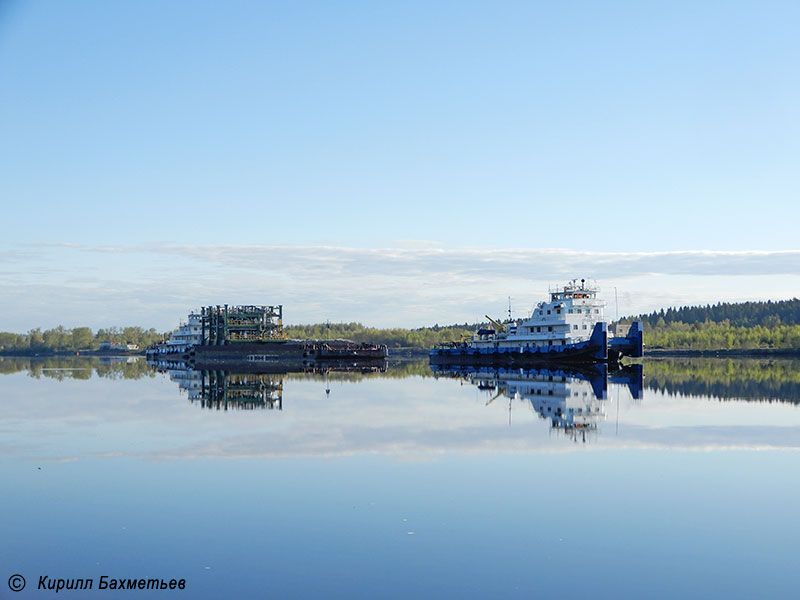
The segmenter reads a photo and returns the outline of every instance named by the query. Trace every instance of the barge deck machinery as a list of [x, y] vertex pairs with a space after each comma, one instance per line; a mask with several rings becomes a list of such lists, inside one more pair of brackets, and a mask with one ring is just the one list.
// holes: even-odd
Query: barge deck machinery
[[[210, 366], [229, 363], [294, 363], [305, 365], [330, 361], [345, 362], [384, 361], [388, 355], [388, 349], [385, 345], [358, 343], [348, 340], [305, 340], [289, 339], [283, 332], [282, 305], [269, 306], [249, 305], [218, 305], [203, 307], [200, 312], [190, 314], [189, 323], [174, 334], [170, 340], [147, 350], [148, 358], [155, 360], [180, 360], [200, 366], [205, 365]], [[190, 343], [173, 343], [176, 337], [190, 339]], [[186, 337], [184, 330], [187, 326], [194, 337]]]

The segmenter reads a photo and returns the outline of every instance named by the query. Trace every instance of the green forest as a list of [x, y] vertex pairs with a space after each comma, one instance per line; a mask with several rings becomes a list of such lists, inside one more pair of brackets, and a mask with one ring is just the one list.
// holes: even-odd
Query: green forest
[[395, 328], [385, 329], [367, 327], [359, 323], [330, 323], [306, 325], [292, 325], [284, 327], [284, 331], [290, 338], [305, 339], [347, 339], [359, 342], [367, 342], [387, 345], [389, 348], [428, 349], [440, 343], [452, 341], [460, 341], [464, 336], [469, 337], [479, 328], [480, 324], [466, 324], [458, 325], [425, 327], [414, 329]]
[[108, 342], [114, 345], [136, 344], [142, 349], [159, 341], [170, 334], [160, 333], [151, 328], [147, 330], [137, 326], [131, 327], [115, 327], [103, 329], [94, 332], [88, 327], [78, 327], [70, 329], [60, 326], [42, 331], [38, 327], [24, 334], [4, 332], [0, 332], [0, 352], [6, 354], [19, 353], [24, 354], [54, 352], [73, 353], [83, 351], [97, 351], [102, 342]]
[[726, 349], [800, 349], [800, 299], [772, 302], [720, 303], [713, 305], [672, 308], [622, 319], [623, 324], [638, 320], [643, 322], [645, 346], [651, 348], [701, 350]]
[[639, 320], [652, 327], [667, 325], [677, 322], [691, 324], [709, 322], [719, 323], [726, 322], [733, 327], [752, 327], [756, 326], [771, 327], [782, 325], [800, 325], [800, 299], [795, 298], [791, 300], [735, 303], [719, 303], [714, 305], [696, 306], [663, 309], [647, 314], [643, 314], [625, 319], [626, 321]]

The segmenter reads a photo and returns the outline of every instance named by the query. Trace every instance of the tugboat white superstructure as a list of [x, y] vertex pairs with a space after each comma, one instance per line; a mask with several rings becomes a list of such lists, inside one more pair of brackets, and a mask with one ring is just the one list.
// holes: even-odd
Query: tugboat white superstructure
[[550, 290], [550, 301], [539, 303], [533, 310], [529, 318], [524, 320], [510, 321], [504, 324], [494, 322], [495, 329], [481, 330], [472, 338], [472, 347], [482, 349], [495, 348], [502, 349], [537, 348], [541, 347], [548, 348], [569, 345], [589, 340], [596, 323], [605, 321], [603, 314], [605, 303], [597, 298], [598, 289], [596, 285], [587, 285], [585, 280], [574, 280], [559, 290]]
[[146, 353], [148, 357], [157, 357], [163, 355], [182, 355], [189, 347], [202, 343], [202, 327], [201, 314], [193, 310], [188, 316], [187, 322], [181, 323], [178, 329], [172, 333], [169, 339], [164, 342], [155, 345], [147, 349]]
[[482, 362], [519, 363], [547, 360], [589, 362], [617, 362], [622, 355], [634, 357], [642, 357], [642, 331], [640, 322], [632, 324], [627, 337], [608, 340], [604, 311], [605, 303], [598, 298], [599, 287], [583, 279], [572, 281], [561, 288], [550, 290], [550, 301], [540, 302], [526, 319], [509, 320], [501, 323], [487, 316], [494, 327], [479, 330], [469, 342], [443, 344], [430, 351], [431, 361], [438, 364], [469, 360]]

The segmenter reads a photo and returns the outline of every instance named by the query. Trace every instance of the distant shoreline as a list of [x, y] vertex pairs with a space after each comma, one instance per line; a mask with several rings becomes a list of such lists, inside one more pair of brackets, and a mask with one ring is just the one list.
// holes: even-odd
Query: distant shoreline
[[143, 357], [146, 355], [144, 350], [132, 351], [125, 352], [121, 351], [100, 351], [96, 350], [74, 351], [49, 351], [45, 350], [25, 352], [16, 350], [14, 351], [0, 351], [0, 357], [17, 357], [21, 358], [42, 357], [81, 357], [85, 356], [90, 357], [124, 357], [139, 356]]
[[800, 348], [774, 348], [752, 349], [710, 349], [706, 350], [645, 348], [644, 353], [646, 357], [656, 358], [661, 357], [732, 357], [800, 357]]
[[[668, 358], [691, 357], [727, 358], [770, 357], [777, 358], [784, 357], [791, 358], [800, 357], [800, 348], [725, 349], [709, 349], [705, 350], [648, 348], [644, 350], [645, 358]], [[91, 350], [77, 352], [71, 351], [48, 351], [26, 352], [15, 351], [11, 352], [0, 351], [0, 357], [21, 358], [76, 357], [145, 357], [144, 350], [125, 352], [91, 351]], [[429, 349], [403, 347], [389, 350], [389, 359], [416, 359], [428, 357]]]

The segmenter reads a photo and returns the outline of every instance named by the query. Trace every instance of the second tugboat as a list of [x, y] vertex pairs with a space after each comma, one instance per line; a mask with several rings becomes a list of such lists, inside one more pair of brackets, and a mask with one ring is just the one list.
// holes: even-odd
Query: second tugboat
[[618, 363], [622, 356], [643, 357], [642, 322], [632, 322], [626, 336], [609, 339], [603, 315], [604, 302], [597, 297], [599, 289], [582, 279], [572, 281], [562, 288], [550, 291], [550, 302], [540, 302], [527, 319], [510, 320], [501, 323], [487, 316], [493, 327], [479, 330], [469, 341], [445, 343], [434, 348], [429, 353], [431, 364], [475, 364], [520, 365], [545, 361], [590, 363], [603, 362]]

